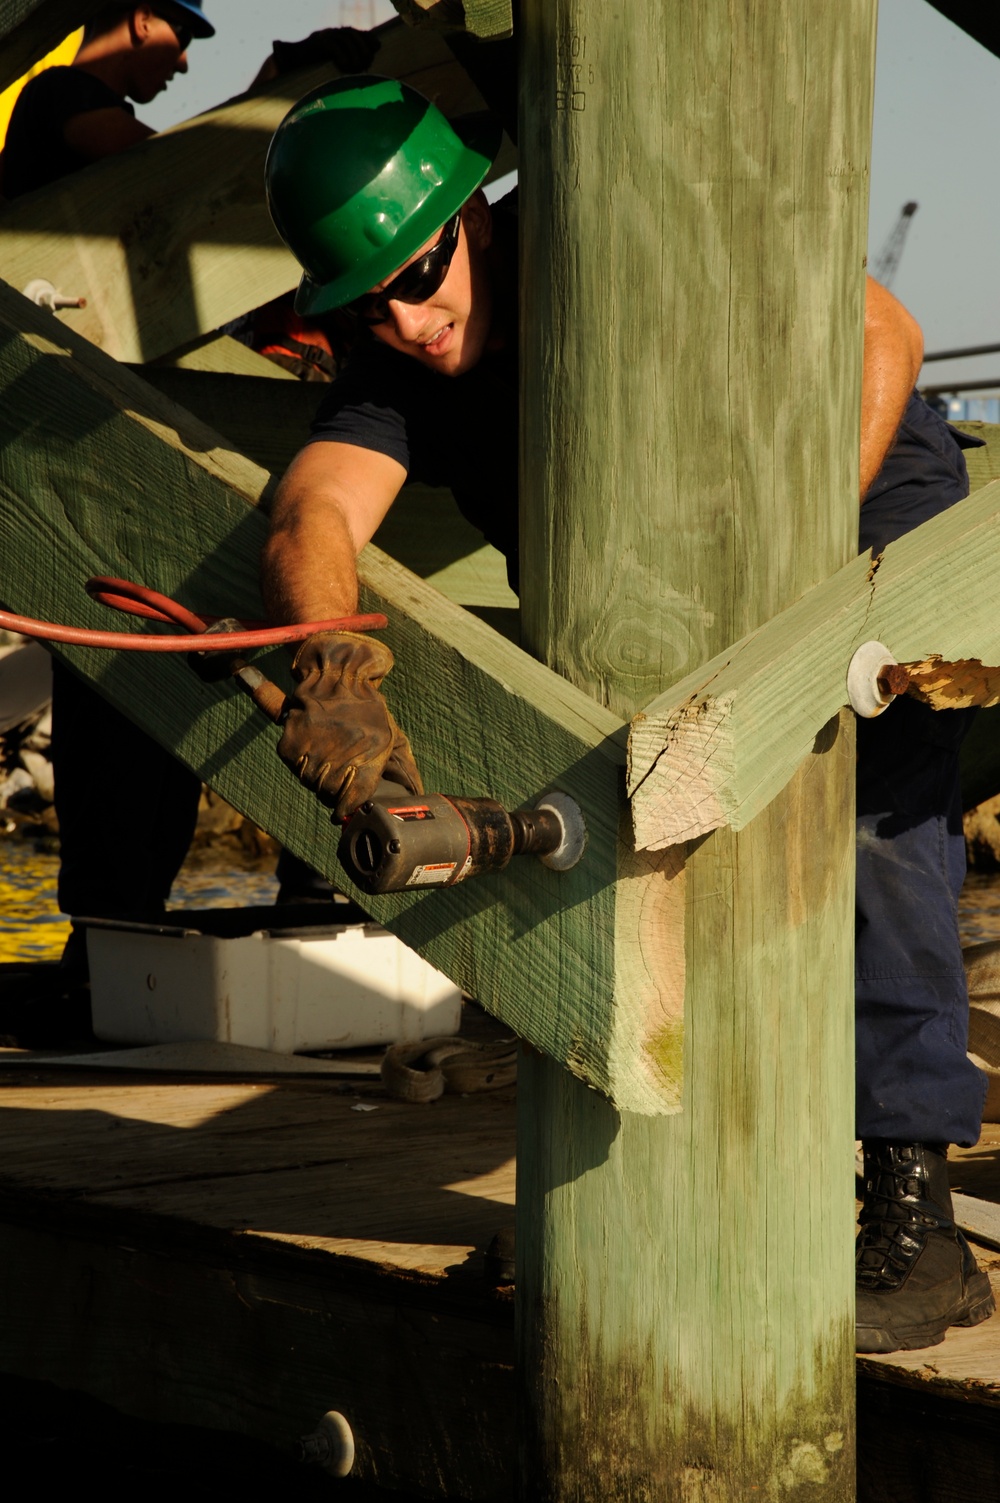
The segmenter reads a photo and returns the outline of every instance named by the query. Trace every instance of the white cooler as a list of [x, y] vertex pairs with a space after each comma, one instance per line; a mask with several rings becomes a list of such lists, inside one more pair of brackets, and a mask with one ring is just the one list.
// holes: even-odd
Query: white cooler
[[372, 923], [330, 923], [330, 908], [215, 909], [167, 914], [163, 922], [149, 924], [86, 919], [94, 1033], [103, 1040], [132, 1046], [209, 1039], [281, 1053], [355, 1048], [457, 1033], [461, 1022], [461, 994], [451, 981], [385, 929]]

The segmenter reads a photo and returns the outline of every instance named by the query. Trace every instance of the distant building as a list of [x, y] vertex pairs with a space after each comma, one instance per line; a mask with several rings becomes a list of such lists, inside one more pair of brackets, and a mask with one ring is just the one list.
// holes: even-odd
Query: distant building
[[954, 396], [947, 398], [947, 419], [952, 422], [981, 421], [995, 424], [1000, 422], [1000, 394], [996, 395], [978, 395], [966, 397]]

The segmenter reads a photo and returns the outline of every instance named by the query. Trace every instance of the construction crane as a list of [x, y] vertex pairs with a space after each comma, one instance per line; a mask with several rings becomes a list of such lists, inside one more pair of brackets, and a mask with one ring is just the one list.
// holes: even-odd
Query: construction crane
[[899, 216], [890, 233], [883, 244], [870, 269], [872, 277], [886, 287], [890, 287], [898, 267], [911, 221], [919, 206], [916, 201], [908, 201], [903, 205]]

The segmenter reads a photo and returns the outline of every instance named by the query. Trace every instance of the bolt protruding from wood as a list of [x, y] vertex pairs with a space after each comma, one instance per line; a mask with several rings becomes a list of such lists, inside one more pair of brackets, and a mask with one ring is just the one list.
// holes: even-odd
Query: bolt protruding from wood
[[300, 1461], [319, 1465], [331, 1476], [346, 1477], [354, 1466], [355, 1448], [352, 1430], [346, 1418], [339, 1411], [328, 1411], [320, 1420], [314, 1432], [300, 1439]]
[[23, 288], [23, 294], [37, 305], [47, 308], [51, 311], [66, 308], [86, 308], [87, 298], [69, 296], [58, 291], [48, 279], [39, 278], [31, 281]]
[[896, 696], [906, 692], [910, 683], [910, 675], [904, 664], [892, 663], [884, 666], [877, 676], [877, 686], [883, 696]]
[[853, 655], [847, 670], [847, 686], [848, 702], [860, 718], [875, 718], [884, 711], [900, 691], [893, 686], [902, 681], [897, 675], [902, 674], [905, 681], [903, 688], [909, 683], [909, 676], [885, 645], [876, 641], [870, 641], [859, 646]]

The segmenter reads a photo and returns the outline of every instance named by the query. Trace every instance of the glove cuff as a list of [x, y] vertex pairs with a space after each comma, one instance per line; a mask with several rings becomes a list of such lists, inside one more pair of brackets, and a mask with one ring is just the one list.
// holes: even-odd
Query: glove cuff
[[384, 643], [373, 637], [353, 632], [322, 631], [313, 634], [301, 643], [292, 662], [292, 676], [299, 682], [312, 673], [335, 673], [339, 677], [363, 678], [372, 682], [377, 686], [394, 665], [394, 658], [390, 649]]

